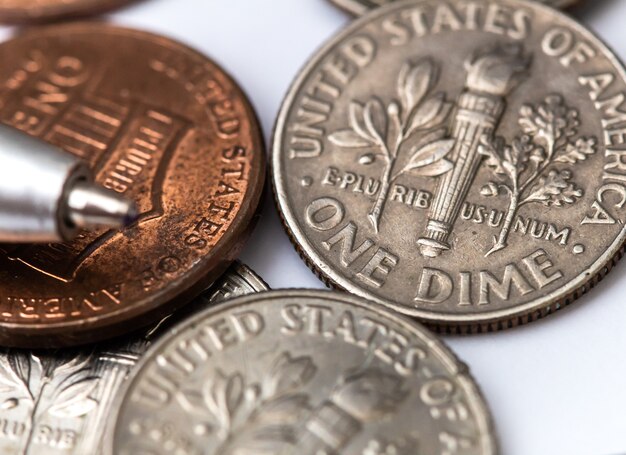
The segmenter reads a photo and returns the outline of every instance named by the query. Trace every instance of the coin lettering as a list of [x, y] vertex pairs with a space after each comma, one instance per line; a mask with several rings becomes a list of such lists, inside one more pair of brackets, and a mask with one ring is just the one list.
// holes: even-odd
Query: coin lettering
[[[30, 454], [46, 453], [51, 455], [72, 454], [101, 454], [101, 442], [113, 402], [126, 376], [147, 348], [177, 322], [188, 316], [227, 298], [268, 289], [266, 285], [244, 265], [235, 264], [220, 281], [184, 309], [145, 332], [103, 345], [87, 348], [52, 352], [5, 350], [0, 353], [0, 449], [1, 453]], [[34, 302], [33, 308], [41, 307], [41, 302]], [[158, 385], [161, 378], [155, 376]]]
[[264, 155], [259, 127], [244, 94], [220, 68], [194, 51], [164, 38], [108, 26], [62, 25], [26, 33], [0, 46], [0, 52], [10, 63], [0, 75], [2, 111], [0, 120], [44, 139], [89, 162], [98, 183], [135, 201], [139, 211], [138, 223], [124, 232], [109, 231], [85, 232], [69, 244], [4, 246], [0, 258], [0, 325], [9, 323], [5, 343], [32, 346], [85, 343], [95, 336], [114, 336], [168, 314], [162, 304], [177, 305], [189, 299], [220, 275], [237, 254], [250, 231], [264, 181]]
[[[626, 93], [624, 71], [614, 56], [588, 31], [562, 14], [534, 3], [513, 0], [471, 2], [418, 0], [380, 9], [351, 25], [314, 57], [291, 88], [277, 123], [273, 150], [274, 182], [280, 213], [299, 251], [326, 282], [422, 319], [445, 331], [493, 330], [523, 323], [553, 312], [596, 281], [621, 250], [626, 232], [621, 228], [626, 202], [626, 166], [621, 154], [626, 138]], [[377, 52], [347, 78], [331, 92], [315, 92], [315, 103], [308, 102], [328, 63], [334, 61], [342, 44], [366, 35]], [[315, 130], [294, 129], [305, 109], [316, 119]], [[294, 144], [306, 144], [304, 137], [318, 145], [294, 152]], [[603, 229], [601, 239], [593, 229]]]
[[[470, 455], [498, 453], [485, 406], [469, 375], [447, 350], [421, 328], [348, 295], [308, 291], [285, 291], [260, 295], [258, 299], [240, 299], [197, 317], [152, 349], [128, 383], [124, 399], [118, 399], [118, 411], [108, 448], [109, 453], [130, 454], [141, 450], [161, 454], [176, 446], [183, 453], [229, 454], [249, 452], [364, 455], [388, 453], [414, 454], [416, 449], [429, 453], [442, 453]], [[237, 330], [238, 322], [247, 321], [245, 330]], [[166, 427], [167, 436], [158, 432]]]

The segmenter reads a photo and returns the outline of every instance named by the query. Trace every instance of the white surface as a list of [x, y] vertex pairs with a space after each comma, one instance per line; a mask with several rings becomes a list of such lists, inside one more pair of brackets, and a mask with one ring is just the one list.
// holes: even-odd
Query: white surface
[[[569, 308], [543, 321], [499, 334], [446, 340], [470, 367], [481, 386], [493, 411], [502, 445], [503, 455], [614, 455], [626, 453], [626, 263], [626, 259], [592, 292]], [[248, 93], [259, 114], [268, 142], [280, 103], [297, 71], [320, 45], [351, 19], [323, 0], [150, 0], [112, 15], [114, 22], [169, 35], [203, 51], [231, 72]], [[273, 204], [268, 196], [266, 211], [242, 259], [265, 278], [272, 287], [323, 287], [296, 254], [279, 223]], [[587, 0], [590, 6], [576, 15], [593, 27], [626, 60], [626, 0]]]

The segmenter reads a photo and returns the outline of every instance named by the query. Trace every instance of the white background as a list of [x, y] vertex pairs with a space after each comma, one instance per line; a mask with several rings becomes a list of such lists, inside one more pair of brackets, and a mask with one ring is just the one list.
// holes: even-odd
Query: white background
[[[626, 259], [596, 289], [569, 308], [545, 320], [520, 328], [492, 335], [445, 339], [462, 359], [469, 364], [492, 409], [502, 445], [502, 455], [614, 455], [626, 453], [626, 292]], [[318, 47], [352, 19], [324, 0], [149, 0], [113, 14], [114, 22], [171, 36], [206, 53], [233, 74], [248, 93], [259, 114], [268, 142], [279, 106], [289, 85], [299, 69]], [[281, 227], [273, 204], [268, 196], [265, 213], [242, 258], [274, 288], [297, 287], [324, 287], [298, 257]], [[587, 0], [587, 5], [572, 12], [595, 30], [626, 60], [626, 0]], [[5, 37], [11, 30], [1, 30]]]

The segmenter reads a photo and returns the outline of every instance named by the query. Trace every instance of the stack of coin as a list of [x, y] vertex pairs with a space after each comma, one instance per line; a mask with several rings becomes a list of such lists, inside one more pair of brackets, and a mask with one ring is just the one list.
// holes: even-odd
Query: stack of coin
[[[469, 334], [506, 329], [542, 318], [566, 306], [597, 284], [623, 255], [626, 236], [624, 142], [624, 100], [626, 74], [618, 58], [588, 29], [552, 7], [529, 1], [506, 0], [496, 1], [426, 0], [374, 2], [336, 0], [339, 5], [363, 16], [338, 34], [311, 59], [294, 82], [278, 115], [271, 155], [273, 184], [277, 205], [288, 234], [303, 259], [326, 284], [418, 320], [442, 333]], [[415, 440], [408, 451], [378, 443], [373, 453], [481, 454], [492, 453], [475, 438], [445, 446], [446, 436], [440, 434], [440, 446], [428, 445], [424, 437]], [[332, 324], [327, 329], [321, 316], [315, 327], [330, 339], [337, 337]], [[299, 305], [285, 316], [307, 327]], [[368, 453], [362, 446], [357, 450], [336, 450], [325, 453]], [[374, 3], [390, 3], [379, 9], [371, 9]], [[392, 441], [407, 440], [396, 434]], [[417, 421], [400, 417], [397, 422]]]
[[267, 285], [246, 266], [237, 263], [231, 267], [222, 278], [184, 309], [150, 328], [139, 333], [98, 345], [51, 351], [10, 350], [0, 353], [0, 378], [6, 398], [0, 411], [3, 418], [6, 438], [0, 438], [0, 453], [7, 454], [99, 454], [102, 446], [105, 429], [110, 421], [113, 405], [127, 376], [138, 360], [153, 342], [163, 335], [173, 326], [190, 315], [231, 297], [267, 290]]
[[[190, 48], [158, 35], [94, 23], [67, 24], [31, 29], [0, 45], [2, 87], [0, 121], [51, 143], [86, 161], [100, 184], [137, 202], [139, 221], [123, 231], [84, 232], [71, 242], [51, 245], [5, 245], [0, 248], [0, 343], [7, 348], [0, 356], [0, 382], [2, 389], [0, 416], [6, 437], [0, 439], [1, 453], [48, 454], [99, 454], [114, 399], [131, 368], [153, 340], [179, 321], [225, 298], [268, 289], [261, 279], [242, 264], [226, 270], [236, 260], [255, 223], [265, 181], [265, 151], [257, 118], [241, 89], [217, 64]], [[97, 2], [1, 3], [0, 15], [7, 20], [41, 20], [94, 11]]]
[[[331, 0], [355, 14], [364, 14], [314, 55], [293, 84], [278, 115], [271, 152], [272, 182], [277, 206], [287, 232], [302, 258], [333, 291], [270, 290], [260, 277], [236, 260], [256, 221], [265, 178], [265, 152], [259, 125], [245, 94], [217, 64], [182, 44], [148, 33], [95, 23], [67, 24], [32, 29], [0, 45], [0, 121], [59, 146], [89, 163], [99, 184], [135, 200], [141, 213], [138, 222], [120, 232], [87, 232], [67, 244], [0, 247], [0, 344], [7, 348], [0, 356], [0, 420], [3, 426], [2, 453], [128, 455], [142, 454], [293, 455], [495, 455], [501, 452], [487, 404], [468, 369], [429, 328], [444, 333], [467, 334], [512, 328], [556, 312], [593, 287], [621, 257], [625, 238], [626, 168], [623, 164], [625, 71], [613, 53], [591, 32], [555, 8], [527, 0], [429, 0], [385, 1]], [[37, 22], [109, 9], [123, 1], [0, 2], [0, 21]], [[543, 1], [564, 8], [574, 1]]]

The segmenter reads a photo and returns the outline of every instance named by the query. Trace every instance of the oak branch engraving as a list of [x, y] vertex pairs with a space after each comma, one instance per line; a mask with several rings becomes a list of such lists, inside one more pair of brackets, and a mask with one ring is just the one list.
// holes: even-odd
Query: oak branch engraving
[[519, 120], [521, 132], [509, 146], [501, 136], [494, 139], [484, 136], [479, 147], [479, 153], [487, 158], [485, 163], [493, 172], [495, 180], [482, 187], [481, 194], [486, 197], [496, 197], [503, 194], [509, 197], [509, 206], [503, 227], [499, 236], [494, 238], [494, 244], [487, 256], [491, 255], [505, 249], [508, 245], [508, 240], [512, 225], [520, 208], [531, 203], [540, 203], [546, 206], [561, 207], [576, 203], [583, 195], [583, 190], [571, 182], [573, 175], [570, 169], [563, 169], [564, 166], [572, 167], [586, 160], [596, 153], [598, 141], [596, 137], [587, 137], [577, 136], [580, 123], [578, 111], [567, 106], [562, 96], [553, 94], [546, 97], [538, 106], [526, 105], [521, 108]]

